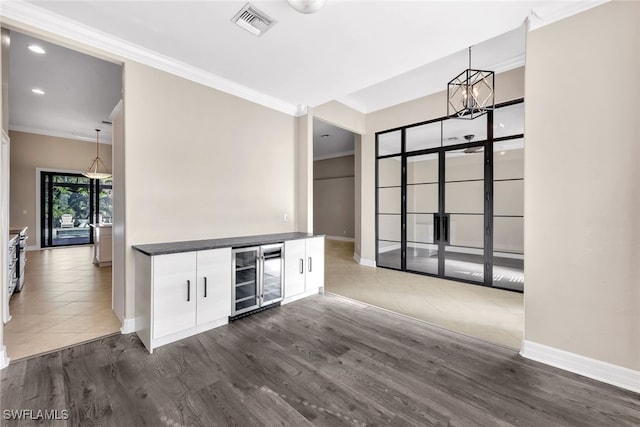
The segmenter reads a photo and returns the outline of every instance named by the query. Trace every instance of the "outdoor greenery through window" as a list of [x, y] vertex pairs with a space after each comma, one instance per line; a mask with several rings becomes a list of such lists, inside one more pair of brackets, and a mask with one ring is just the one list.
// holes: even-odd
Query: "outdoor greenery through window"
[[52, 172], [41, 172], [41, 231], [43, 247], [56, 246], [62, 246], [93, 243], [93, 235], [90, 225], [111, 223], [113, 210], [112, 201], [112, 179], [96, 180], [85, 177], [79, 174], [75, 174]]

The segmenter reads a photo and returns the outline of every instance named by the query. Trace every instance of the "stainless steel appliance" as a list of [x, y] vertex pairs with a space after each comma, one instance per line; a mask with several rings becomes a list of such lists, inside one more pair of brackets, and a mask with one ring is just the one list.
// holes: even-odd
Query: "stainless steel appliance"
[[9, 230], [10, 234], [17, 234], [15, 245], [15, 277], [16, 279], [14, 292], [19, 292], [24, 288], [26, 259], [26, 249], [28, 236], [27, 235], [27, 227], [20, 229], [18, 228]]
[[233, 249], [232, 264], [233, 262], [232, 287], [233, 291], [231, 320], [235, 319], [277, 304], [283, 299], [283, 280], [284, 262], [283, 251], [285, 246], [281, 243], [269, 245]]

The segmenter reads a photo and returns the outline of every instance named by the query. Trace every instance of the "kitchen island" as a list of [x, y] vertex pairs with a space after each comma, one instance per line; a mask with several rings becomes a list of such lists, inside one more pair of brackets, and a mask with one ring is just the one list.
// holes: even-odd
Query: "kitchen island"
[[112, 265], [112, 223], [100, 223], [98, 224], [89, 224], [94, 233], [94, 263], [100, 267]]

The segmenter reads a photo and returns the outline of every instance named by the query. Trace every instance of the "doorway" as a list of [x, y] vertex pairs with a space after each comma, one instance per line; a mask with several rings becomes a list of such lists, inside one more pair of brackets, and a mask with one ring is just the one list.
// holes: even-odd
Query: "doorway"
[[378, 266], [522, 292], [524, 284], [523, 152], [523, 104], [521, 100], [499, 106], [495, 111], [473, 120], [439, 119], [376, 134], [377, 154], [377, 190], [376, 194], [377, 262]]
[[41, 196], [41, 232], [43, 248], [89, 244], [94, 244], [94, 234], [90, 226], [102, 223], [111, 223], [112, 211], [112, 178], [102, 180], [90, 179], [80, 174], [42, 171], [40, 179], [41, 188], [40, 192]]

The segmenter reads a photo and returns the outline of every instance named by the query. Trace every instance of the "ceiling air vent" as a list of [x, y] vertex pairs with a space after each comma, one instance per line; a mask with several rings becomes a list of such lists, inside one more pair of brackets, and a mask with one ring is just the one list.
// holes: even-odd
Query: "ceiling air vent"
[[234, 16], [235, 17], [231, 20], [244, 29], [257, 36], [262, 35], [276, 23], [276, 21], [269, 17], [249, 3], [248, 3]]

